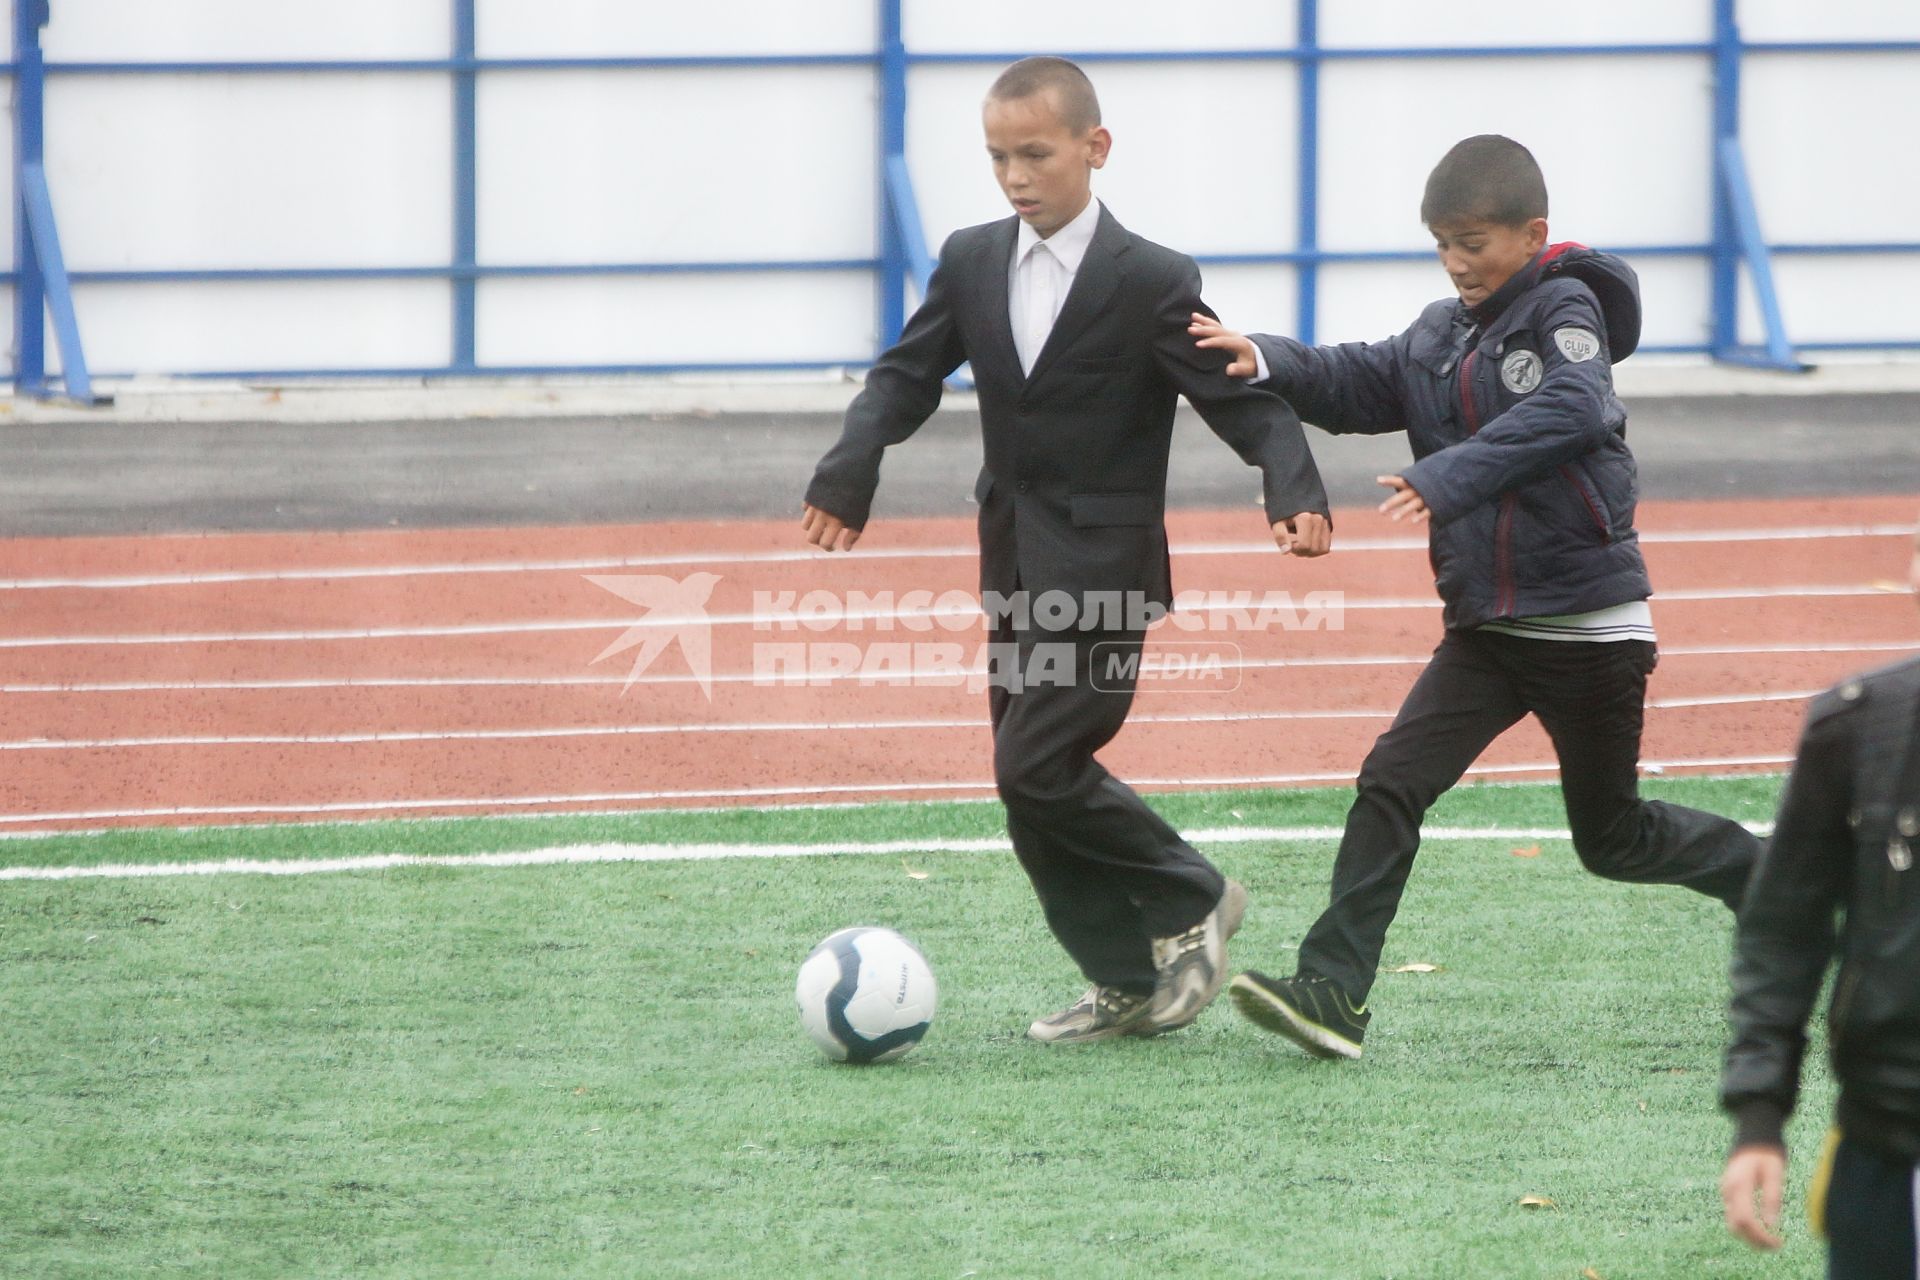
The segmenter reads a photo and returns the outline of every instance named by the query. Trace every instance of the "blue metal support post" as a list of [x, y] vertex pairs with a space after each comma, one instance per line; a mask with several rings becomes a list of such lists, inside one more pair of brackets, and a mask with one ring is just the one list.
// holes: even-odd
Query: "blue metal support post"
[[1296, 276], [1296, 340], [1310, 345], [1316, 342], [1318, 266], [1318, 139], [1319, 83], [1318, 0], [1297, 0], [1297, 41], [1302, 55], [1297, 64], [1298, 118], [1299, 139], [1297, 183], [1296, 250], [1301, 255]]
[[905, 325], [905, 285], [911, 265], [901, 227], [910, 213], [917, 228], [917, 211], [902, 210], [894, 176], [895, 167], [905, 179], [907, 64], [902, 22], [902, 0], [879, 0], [879, 132], [878, 215], [879, 261], [876, 353], [892, 345]]
[[1728, 205], [1741, 254], [1747, 265], [1761, 312], [1766, 338], [1764, 352], [1738, 345], [1715, 352], [1717, 358], [1790, 371], [1804, 371], [1809, 367], [1798, 361], [1788, 340], [1771, 270], [1770, 254], [1764, 241], [1738, 138], [1722, 138], [1719, 149], [1718, 188]]
[[83, 404], [94, 404], [91, 381], [82, 348], [69, 278], [59, 243], [56, 220], [44, 167], [44, 63], [39, 30], [51, 19], [49, 0], [14, 0], [15, 77], [14, 109], [16, 392], [47, 398], [44, 328], [50, 314], [62, 358], [63, 396]]
[[[1795, 358], [1785, 330], [1772, 275], [1770, 253], [1762, 235], [1740, 143], [1740, 88], [1743, 48], [1736, 15], [1737, 0], [1714, 0], [1714, 76], [1712, 170], [1714, 175], [1711, 262], [1712, 323], [1708, 350], [1715, 360], [1798, 372], [1808, 368]], [[1763, 351], [1741, 344], [1739, 330], [1739, 265], [1744, 258], [1763, 317], [1766, 339]]]
[[15, 64], [13, 107], [15, 169], [14, 173], [15, 355], [14, 383], [17, 393], [35, 396], [45, 395], [44, 309], [45, 295], [26, 212], [21, 170], [25, 163], [43, 160], [43, 101], [45, 74], [38, 30], [49, 19], [48, 0], [13, 0]]
[[905, 266], [923, 299], [928, 288], [934, 263], [928, 248], [918, 209], [916, 197], [904, 154], [886, 157], [885, 165], [888, 201], [893, 213], [895, 233], [899, 239]]
[[452, 0], [453, 60], [452, 162], [453, 166], [452, 199], [453, 250], [451, 352], [450, 366], [453, 372], [473, 372], [476, 362], [477, 167], [476, 46], [476, 0]]

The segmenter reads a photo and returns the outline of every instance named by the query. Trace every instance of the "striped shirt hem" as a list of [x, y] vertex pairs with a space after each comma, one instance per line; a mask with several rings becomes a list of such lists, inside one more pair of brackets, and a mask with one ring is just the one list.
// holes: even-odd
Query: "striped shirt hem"
[[1497, 620], [1482, 625], [1479, 630], [1533, 639], [1590, 643], [1630, 641], [1657, 642], [1650, 607], [1645, 599], [1580, 614]]

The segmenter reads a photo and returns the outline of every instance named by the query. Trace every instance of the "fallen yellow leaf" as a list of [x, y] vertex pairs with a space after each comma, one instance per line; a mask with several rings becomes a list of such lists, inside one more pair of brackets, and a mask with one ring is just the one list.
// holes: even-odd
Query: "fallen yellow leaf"
[[1540, 856], [1541, 850], [1539, 844], [1529, 846], [1513, 848], [1511, 852], [1513, 856], [1525, 858], [1532, 858]]
[[1582, 1270], [1581, 1274], [1581, 1280], [1605, 1280], [1594, 1268], [1589, 1267]]
[[1555, 1209], [1559, 1207], [1556, 1201], [1549, 1197], [1541, 1195], [1528, 1195], [1520, 1198], [1518, 1202], [1521, 1207], [1532, 1209], [1538, 1209], [1542, 1208]]
[[1416, 962], [1395, 967], [1386, 971], [1390, 973], [1433, 973], [1445, 971], [1441, 966], [1422, 962]]
[[924, 880], [929, 878], [929, 873], [922, 870], [916, 870], [910, 867], [903, 858], [902, 863], [903, 870], [909, 878], [917, 880]]

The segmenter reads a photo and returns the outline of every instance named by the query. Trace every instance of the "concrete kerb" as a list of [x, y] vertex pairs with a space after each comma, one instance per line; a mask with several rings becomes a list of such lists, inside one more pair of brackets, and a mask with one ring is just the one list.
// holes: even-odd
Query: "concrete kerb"
[[[600, 377], [586, 378], [288, 380], [277, 382], [224, 382], [153, 378], [95, 382], [97, 390], [114, 398], [110, 405], [88, 408], [15, 396], [0, 397], [0, 423], [275, 422], [299, 423], [505, 419], [556, 417], [701, 418], [745, 413], [840, 413], [859, 389], [864, 368], [849, 367], [804, 374]], [[1828, 358], [1810, 373], [1794, 374], [1714, 365], [1698, 358], [1643, 357], [1619, 368], [1615, 381], [1623, 398], [1854, 395], [1920, 391], [1920, 358], [1879, 354]], [[971, 391], [949, 390], [941, 406], [947, 410], [973, 410], [978, 406]]]

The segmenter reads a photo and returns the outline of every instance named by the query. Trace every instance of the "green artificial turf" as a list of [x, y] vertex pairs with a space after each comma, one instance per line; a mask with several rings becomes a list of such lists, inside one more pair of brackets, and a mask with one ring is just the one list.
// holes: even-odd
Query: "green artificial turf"
[[[1730, 927], [1724, 908], [1678, 890], [1611, 885], [1584, 875], [1562, 841], [1520, 858], [1512, 840], [1433, 843], [1418, 864], [1383, 963], [1441, 966], [1381, 977], [1364, 1060], [1312, 1062], [1218, 1006], [1181, 1034], [1063, 1049], [1032, 1045], [1019, 1032], [1080, 989], [1010, 855], [970, 853], [259, 876], [0, 882], [0, 1276], [706, 1277], [927, 1276], [1582, 1277], [1800, 1276], [1817, 1272], [1819, 1252], [1800, 1219], [1802, 1186], [1832, 1095], [1818, 1051], [1796, 1121], [1786, 1256], [1761, 1260], [1723, 1232], [1715, 1186], [1729, 1131], [1714, 1105]], [[591, 841], [871, 841], [992, 836], [1001, 825], [991, 804], [169, 832], [0, 842], [9, 865], [488, 850]], [[899, 1064], [863, 1069], [829, 1065], [801, 1034], [790, 1000], [794, 971], [815, 940], [848, 923], [887, 923], [919, 942], [941, 981], [942, 1006], [926, 1041]], [[1210, 852], [1254, 897], [1234, 962], [1282, 971], [1324, 895], [1334, 841], [1218, 844]], [[1182, 827], [1338, 825], [1344, 792], [1158, 796], [1156, 804]], [[1455, 792], [1431, 820], [1446, 825], [1561, 825], [1552, 787], [1478, 787]], [[1651, 783], [1648, 791], [1765, 821], [1779, 779]]]

